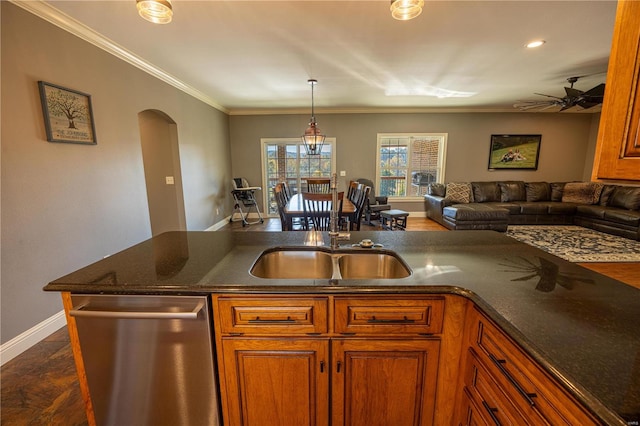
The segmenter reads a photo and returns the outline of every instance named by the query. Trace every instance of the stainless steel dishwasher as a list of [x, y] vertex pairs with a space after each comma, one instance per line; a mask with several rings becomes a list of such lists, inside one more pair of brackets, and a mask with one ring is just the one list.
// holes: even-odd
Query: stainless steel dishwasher
[[219, 411], [208, 297], [201, 296], [72, 295], [73, 309], [69, 312], [76, 320], [83, 360], [97, 425], [132, 426], [155, 425], [219, 425]]

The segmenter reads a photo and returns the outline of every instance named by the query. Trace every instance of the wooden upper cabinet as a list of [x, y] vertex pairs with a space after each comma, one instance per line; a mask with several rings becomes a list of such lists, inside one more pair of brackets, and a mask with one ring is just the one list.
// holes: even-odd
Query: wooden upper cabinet
[[592, 176], [593, 180], [621, 180], [640, 181], [640, 16], [640, 0], [619, 0], [607, 78], [605, 94], [602, 110]]

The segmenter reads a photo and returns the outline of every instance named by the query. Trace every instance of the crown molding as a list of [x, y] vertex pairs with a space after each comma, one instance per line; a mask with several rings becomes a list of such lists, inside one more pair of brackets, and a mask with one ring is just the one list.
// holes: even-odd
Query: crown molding
[[145, 60], [68, 15], [64, 13], [42, 0], [7, 0], [13, 4], [66, 31], [132, 65], [141, 70], [191, 96], [225, 113], [229, 113], [228, 109], [220, 105], [213, 99], [163, 70]]

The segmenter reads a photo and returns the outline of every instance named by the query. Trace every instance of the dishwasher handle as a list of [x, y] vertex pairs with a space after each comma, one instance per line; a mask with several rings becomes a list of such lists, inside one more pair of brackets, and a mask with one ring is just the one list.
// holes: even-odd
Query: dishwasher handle
[[75, 317], [105, 318], [120, 319], [198, 319], [198, 314], [202, 309], [204, 305], [204, 301], [199, 301], [191, 311], [176, 312], [130, 311], [114, 311], [96, 310], [84, 309], [89, 308], [88, 303], [80, 304], [69, 311], [69, 315]]

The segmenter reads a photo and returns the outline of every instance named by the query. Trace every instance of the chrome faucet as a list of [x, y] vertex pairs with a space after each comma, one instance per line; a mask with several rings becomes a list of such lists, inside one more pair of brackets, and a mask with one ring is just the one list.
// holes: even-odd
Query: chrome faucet
[[330, 246], [332, 250], [339, 248], [339, 240], [349, 241], [350, 237], [350, 232], [339, 232], [339, 221], [340, 219], [338, 209], [339, 204], [337, 186], [337, 174], [333, 173], [331, 177], [330, 188], [332, 195], [332, 208], [330, 214], [330, 229], [329, 233], [330, 239]]

